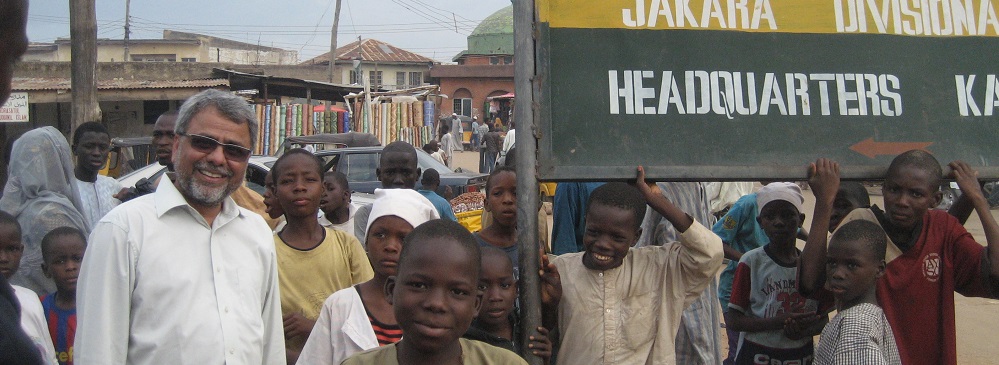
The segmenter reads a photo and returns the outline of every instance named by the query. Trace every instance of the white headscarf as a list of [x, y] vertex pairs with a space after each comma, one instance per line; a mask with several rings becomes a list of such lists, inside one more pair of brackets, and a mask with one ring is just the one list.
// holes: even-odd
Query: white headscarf
[[438, 211], [428, 199], [413, 189], [376, 189], [374, 193], [375, 197], [366, 227], [366, 232], [371, 233], [370, 229], [373, 222], [379, 218], [385, 216], [396, 216], [401, 218], [411, 224], [414, 228], [427, 221], [440, 218]]
[[40, 267], [42, 263], [41, 240], [47, 233], [56, 228], [66, 226], [80, 229], [85, 235], [89, 235], [89, 227], [79, 209], [82, 205], [75, 183], [74, 167], [68, 142], [58, 130], [52, 127], [42, 127], [27, 132], [14, 142], [8, 172], [8, 178], [0, 203], [0, 209], [15, 216], [21, 226], [23, 243], [25, 247], [19, 268], [11, 283], [29, 288], [40, 294], [48, 294], [55, 290], [54, 282], [43, 275]]

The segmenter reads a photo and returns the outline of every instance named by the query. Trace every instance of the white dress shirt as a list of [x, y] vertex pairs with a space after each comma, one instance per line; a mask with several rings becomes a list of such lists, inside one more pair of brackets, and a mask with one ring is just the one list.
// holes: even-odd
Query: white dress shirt
[[231, 198], [226, 198], [212, 226], [187, 202], [174, 185], [168, 182], [159, 184], [156, 192], [125, 203], [104, 217], [92, 231], [78, 281], [78, 328], [75, 343], [75, 361], [77, 365], [100, 364], [218, 364], [237, 365], [285, 363], [283, 330], [274, 243], [269, 227], [260, 216], [237, 206]]

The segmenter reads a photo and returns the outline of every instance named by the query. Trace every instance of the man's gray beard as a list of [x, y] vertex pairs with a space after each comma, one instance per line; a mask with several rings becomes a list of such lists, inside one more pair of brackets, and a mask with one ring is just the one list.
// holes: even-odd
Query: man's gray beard
[[195, 181], [192, 176], [177, 171], [177, 179], [180, 192], [184, 195], [186, 199], [198, 205], [211, 206], [218, 205], [242, 185], [243, 179], [229, 183], [225, 188], [215, 188], [198, 185]]

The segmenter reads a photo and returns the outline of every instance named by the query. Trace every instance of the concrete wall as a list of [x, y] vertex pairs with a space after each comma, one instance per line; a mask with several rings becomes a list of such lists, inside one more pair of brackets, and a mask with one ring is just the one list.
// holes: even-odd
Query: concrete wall
[[[175, 55], [176, 62], [181, 62], [182, 58], [195, 58], [198, 62], [202, 52], [201, 46], [193, 43], [189, 44], [179, 43], [144, 43], [138, 42], [130, 44], [129, 48], [131, 57], [146, 54], [164, 54]], [[122, 62], [124, 57], [124, 48], [122, 44], [102, 44], [98, 46], [98, 62]], [[71, 60], [71, 45], [59, 43], [57, 52], [57, 61], [65, 61], [67, 62]]]

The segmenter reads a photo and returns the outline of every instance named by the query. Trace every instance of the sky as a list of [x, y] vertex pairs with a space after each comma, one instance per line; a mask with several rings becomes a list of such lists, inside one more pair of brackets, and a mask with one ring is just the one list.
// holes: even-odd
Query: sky
[[[299, 51], [299, 61], [304, 61], [329, 51], [331, 30], [336, 0], [302, 0], [276, 1], [251, 0], [130, 0], [131, 39], [161, 39], [164, 29], [204, 34], [267, 46]], [[467, 48], [467, 37], [479, 22], [496, 11], [511, 4], [511, 0], [342, 0], [338, 36], [338, 47], [356, 41], [357, 37], [377, 39], [442, 62], [451, 62], [452, 57]], [[37, 0], [30, 3], [27, 35], [32, 42], [51, 42], [58, 38], [69, 38], [69, 0]], [[126, 0], [96, 0], [98, 38], [123, 39]]]

